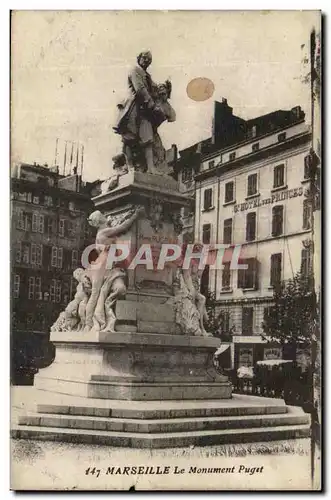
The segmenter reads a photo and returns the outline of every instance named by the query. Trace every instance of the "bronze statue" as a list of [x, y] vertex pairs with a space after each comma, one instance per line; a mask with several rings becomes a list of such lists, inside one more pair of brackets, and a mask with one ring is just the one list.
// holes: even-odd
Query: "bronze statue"
[[152, 172], [157, 172], [157, 167], [165, 162], [165, 152], [160, 138], [157, 132], [158, 127], [165, 121], [173, 122], [176, 118], [175, 112], [168, 101], [171, 94], [171, 84], [169, 80], [160, 85], [155, 84], [147, 70], [152, 61], [152, 56], [150, 52], [146, 51], [139, 54], [137, 58], [137, 64], [130, 72], [128, 78], [128, 83], [130, 95], [126, 101], [118, 105], [119, 115], [114, 131], [122, 136], [123, 148], [123, 153], [125, 154], [128, 166], [137, 170]]

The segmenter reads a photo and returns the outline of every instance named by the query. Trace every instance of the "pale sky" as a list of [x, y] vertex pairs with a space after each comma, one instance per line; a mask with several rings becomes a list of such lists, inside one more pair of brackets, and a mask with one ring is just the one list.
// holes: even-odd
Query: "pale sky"
[[[170, 77], [173, 87], [171, 102], [177, 114], [177, 122], [163, 124], [159, 130], [165, 148], [174, 143], [181, 149], [210, 136], [214, 101], [226, 97], [235, 114], [247, 119], [279, 109], [288, 109], [301, 104], [309, 119], [309, 86], [302, 83], [303, 66], [302, 60], [306, 52], [300, 45], [308, 44], [311, 27], [318, 25], [319, 17], [316, 11], [231, 12], [223, 11], [178, 12], [44, 11], [17, 11], [12, 16], [12, 161], [35, 162], [53, 164], [56, 138], [60, 138], [59, 163], [63, 164], [64, 140], [79, 141], [85, 146], [84, 175], [85, 180], [105, 179], [110, 172], [111, 157], [122, 150], [120, 139], [111, 129], [116, 116], [116, 104], [127, 96], [127, 77], [130, 67], [135, 64], [137, 54], [144, 49], [151, 49], [154, 61], [149, 69], [154, 81], [160, 82]], [[214, 96], [204, 102], [195, 102], [186, 95], [186, 87], [190, 80], [197, 77], [207, 77], [213, 81], [215, 88]]]

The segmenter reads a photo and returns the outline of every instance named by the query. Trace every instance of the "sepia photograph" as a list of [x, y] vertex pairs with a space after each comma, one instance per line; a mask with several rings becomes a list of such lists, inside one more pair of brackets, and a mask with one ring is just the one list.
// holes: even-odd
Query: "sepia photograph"
[[158, 10], [11, 10], [10, 23], [10, 295], [10, 489], [16, 491], [322, 491], [321, 412], [321, 191], [322, 143], [321, 137], [322, 15], [318, 10], [194, 11]]

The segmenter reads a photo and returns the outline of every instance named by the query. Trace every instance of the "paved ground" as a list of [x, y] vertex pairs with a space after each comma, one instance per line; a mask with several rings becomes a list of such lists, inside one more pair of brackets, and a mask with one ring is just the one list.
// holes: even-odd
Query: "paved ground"
[[[202, 489], [278, 489], [310, 489], [310, 472], [309, 439], [299, 439], [285, 442], [256, 443], [241, 445], [226, 445], [155, 450], [132, 449], [24, 440], [12, 440], [11, 451], [12, 459], [11, 466], [12, 478], [11, 485], [12, 489], [39, 490], [128, 490], [133, 487], [138, 490], [155, 489]], [[169, 466], [171, 475], [138, 475], [107, 475], [108, 466], [113, 468], [128, 466], [159, 467]], [[189, 474], [191, 467], [201, 470], [205, 467], [227, 467], [231, 470], [235, 469], [236, 474]], [[176, 466], [186, 473], [181, 476], [173, 474]], [[98, 478], [98, 471], [93, 474], [85, 474], [88, 468], [101, 471]], [[244, 463], [246, 473], [237, 473]], [[246, 472], [254, 470], [264, 472], [251, 475]]]

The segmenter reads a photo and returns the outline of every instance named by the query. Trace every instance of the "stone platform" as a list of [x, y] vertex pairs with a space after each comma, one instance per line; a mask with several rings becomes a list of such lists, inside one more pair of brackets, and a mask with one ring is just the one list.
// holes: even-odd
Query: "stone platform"
[[83, 398], [51, 393], [46, 391], [27, 388], [28, 398], [24, 405], [21, 396], [12, 420], [12, 437], [18, 438], [139, 448], [163, 448], [195, 445], [200, 446], [216, 444], [282, 440], [309, 436], [309, 416], [299, 408], [286, 406], [282, 400], [240, 395], [233, 395], [232, 399], [225, 400], [149, 401], [123, 401]]
[[227, 378], [216, 371], [213, 364], [213, 354], [219, 346], [219, 340], [211, 337], [196, 337], [179, 335], [119, 332], [114, 333], [93, 331], [84, 334], [73, 332], [52, 332], [51, 341], [56, 345], [56, 357], [53, 364], [35, 376], [35, 388], [77, 396], [115, 400], [157, 400], [218, 399], [231, 398], [231, 385]]

